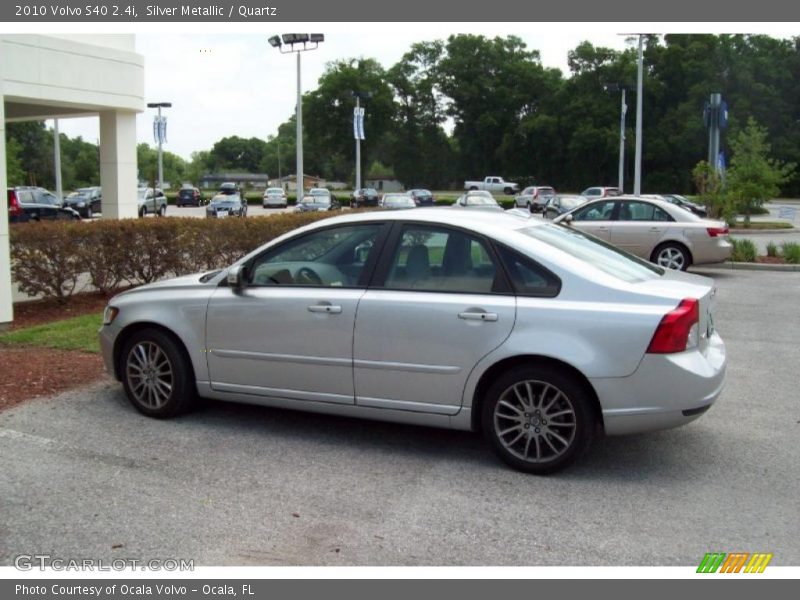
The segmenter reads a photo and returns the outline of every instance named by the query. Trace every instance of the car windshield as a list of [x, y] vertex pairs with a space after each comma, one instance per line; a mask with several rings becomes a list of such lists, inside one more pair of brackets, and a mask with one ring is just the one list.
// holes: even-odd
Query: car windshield
[[231, 195], [221, 193], [215, 196], [211, 201], [212, 204], [218, 203], [233, 202], [237, 199]]
[[283, 193], [283, 190], [280, 188], [271, 188], [267, 189], [267, 194], [274, 195], [272, 194], [277, 194], [279, 195]]
[[305, 196], [301, 201], [301, 205], [326, 205], [330, 204], [329, 198], [327, 196], [317, 195], [312, 195], [310, 196]]
[[584, 200], [580, 198], [574, 197], [560, 197], [561, 207], [567, 209], [571, 209], [576, 207], [584, 202]]
[[326, 197], [330, 195], [330, 192], [326, 189], [313, 189], [309, 191], [312, 196], [321, 196]]
[[403, 206], [401, 205], [411, 206], [415, 205], [413, 201], [410, 197], [403, 195], [393, 195], [384, 197], [384, 204], [388, 205]]
[[139, 188], [137, 192], [139, 200], [143, 200], [146, 198], [147, 190], [146, 188]]
[[605, 242], [574, 228], [560, 224], [543, 223], [537, 226], [523, 228], [518, 231], [532, 238], [545, 243], [604, 272], [621, 280], [632, 283], [655, 278], [664, 274], [664, 269], [625, 252]]
[[465, 199], [465, 204], [468, 206], [478, 206], [497, 205], [497, 203], [492, 196], [474, 195], [468, 195]]

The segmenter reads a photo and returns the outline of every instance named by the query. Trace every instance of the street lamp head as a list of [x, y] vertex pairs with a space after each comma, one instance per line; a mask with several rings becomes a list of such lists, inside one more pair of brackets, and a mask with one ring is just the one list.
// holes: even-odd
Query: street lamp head
[[325, 38], [324, 34], [318, 33], [313, 33], [309, 36], [310, 38], [310, 42], [317, 43], [323, 42]]
[[158, 102], [154, 103], [147, 103], [147, 107], [150, 108], [169, 108], [173, 105], [172, 104], [171, 102]]
[[273, 47], [277, 47], [279, 48], [282, 44], [280, 36], [276, 35], [271, 37], [268, 40], [269, 44]]

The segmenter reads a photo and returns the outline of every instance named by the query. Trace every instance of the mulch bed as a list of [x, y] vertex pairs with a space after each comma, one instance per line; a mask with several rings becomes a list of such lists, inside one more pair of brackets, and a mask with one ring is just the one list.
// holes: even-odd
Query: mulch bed
[[[34, 398], [57, 394], [70, 389], [91, 383], [106, 376], [101, 355], [71, 350], [61, 350], [38, 347], [0, 347], [0, 411]], [[67, 304], [61, 304], [51, 299], [14, 303], [14, 319], [9, 330], [15, 330], [64, 319], [102, 312], [109, 298], [100, 293], [91, 292], [72, 295]]]
[[770, 264], [786, 264], [784, 257], [780, 256], [758, 256], [755, 261], [759, 263]]
[[14, 330], [55, 321], [103, 311], [108, 301], [107, 297], [101, 293], [95, 292], [89, 292], [72, 295], [65, 305], [51, 299], [35, 300], [24, 302], [18, 302], [14, 304], [14, 317], [10, 329]]
[[33, 398], [52, 395], [93, 382], [106, 376], [101, 357], [95, 354], [35, 347], [13, 348], [0, 348], [0, 364], [4, 365], [0, 371], [0, 411]]

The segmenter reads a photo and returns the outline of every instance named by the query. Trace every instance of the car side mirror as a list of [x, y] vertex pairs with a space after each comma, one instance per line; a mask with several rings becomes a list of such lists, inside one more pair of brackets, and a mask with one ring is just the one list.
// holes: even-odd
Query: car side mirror
[[568, 214], [564, 217], [563, 222], [567, 224], [571, 224], [573, 220], [573, 216], [572, 214]]
[[241, 265], [235, 265], [230, 267], [227, 274], [227, 282], [230, 287], [237, 288], [241, 288], [245, 286], [245, 267]]

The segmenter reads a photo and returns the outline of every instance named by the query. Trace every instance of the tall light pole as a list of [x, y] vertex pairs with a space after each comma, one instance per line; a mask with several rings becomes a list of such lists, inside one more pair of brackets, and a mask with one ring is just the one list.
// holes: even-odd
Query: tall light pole
[[641, 172], [642, 150], [642, 119], [643, 73], [643, 46], [644, 34], [638, 34], [638, 53], [637, 76], [637, 92], [636, 115], [636, 135], [635, 158], [634, 185], [634, 195], [639, 196], [641, 193]]
[[624, 167], [625, 145], [625, 131], [627, 107], [626, 100], [626, 92], [629, 88], [628, 85], [620, 83], [613, 83], [604, 86], [607, 91], [621, 91], [620, 127], [619, 165], [618, 170], [618, 188], [621, 194], [624, 190]]
[[157, 108], [158, 111], [154, 127], [154, 133], [158, 146], [158, 178], [157, 187], [163, 189], [163, 144], [166, 140], [166, 122], [162, 115], [161, 108], [169, 108], [173, 105], [169, 102], [158, 102], [156, 103], [148, 103], [147, 108]]
[[366, 100], [372, 96], [371, 92], [353, 91], [352, 94], [356, 99], [356, 106], [354, 112], [354, 135], [356, 147], [356, 169], [355, 190], [361, 189], [361, 141], [365, 139], [364, 130], [364, 110], [359, 103], [362, 98]]
[[[279, 49], [281, 53], [297, 53], [297, 87], [296, 110], [296, 133], [297, 137], [296, 148], [296, 160], [297, 164], [296, 173], [296, 189], [298, 196], [301, 195], [304, 187], [302, 125], [302, 103], [301, 80], [301, 52], [315, 50], [324, 39], [324, 34], [292, 33], [272, 36], [268, 40], [271, 46]], [[288, 46], [288, 50], [283, 49]]]

